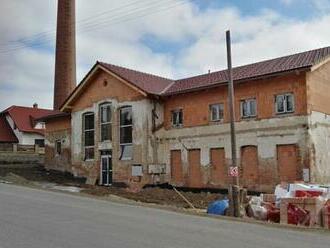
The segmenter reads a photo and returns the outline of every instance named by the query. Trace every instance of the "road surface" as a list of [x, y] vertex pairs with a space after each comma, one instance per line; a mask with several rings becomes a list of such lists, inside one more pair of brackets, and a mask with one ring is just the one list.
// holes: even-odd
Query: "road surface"
[[330, 233], [299, 231], [238, 222], [234, 221], [188, 215], [164, 210], [121, 204], [54, 192], [50, 192], [10, 185], [0, 184], [0, 248], [96, 248], [100, 247], [113, 248], [180, 248], [184, 247], [195, 248], [206, 248], [210, 247], [225, 248], [278, 248], [330, 248]]

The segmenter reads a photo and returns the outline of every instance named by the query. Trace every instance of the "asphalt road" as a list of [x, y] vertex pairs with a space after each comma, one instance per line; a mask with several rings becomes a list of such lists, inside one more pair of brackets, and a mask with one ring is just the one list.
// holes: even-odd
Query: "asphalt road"
[[0, 184], [0, 248], [74, 248], [96, 248], [100, 247], [113, 248], [156, 248], [160, 247], [177, 248], [185, 247], [194, 248], [218, 247], [225, 248], [272, 248], [276, 247], [283, 248], [330, 248], [330, 233], [298, 231], [289, 229], [282, 229], [253, 224], [195, 216], [151, 208], [121, 204], [65, 194], [32, 189], [10, 185]]

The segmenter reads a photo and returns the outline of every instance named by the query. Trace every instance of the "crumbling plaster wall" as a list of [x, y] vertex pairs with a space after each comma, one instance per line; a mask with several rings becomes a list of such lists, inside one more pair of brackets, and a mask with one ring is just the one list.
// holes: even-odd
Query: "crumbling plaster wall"
[[[154, 105], [153, 100], [147, 98], [136, 101], [126, 101], [120, 102], [115, 98], [107, 98], [93, 103], [91, 107], [80, 110], [72, 113], [72, 119], [71, 123], [73, 132], [72, 137], [72, 161], [74, 166], [73, 171], [76, 176], [83, 176], [95, 178], [99, 177], [100, 150], [108, 149], [112, 149], [113, 175], [113, 181], [129, 183], [132, 180], [138, 180], [132, 177], [131, 172], [131, 166], [134, 164], [141, 164], [143, 167], [144, 175], [138, 183], [145, 184], [150, 183], [151, 178], [148, 174], [148, 164], [158, 163], [155, 157], [157, 146], [152, 130], [153, 123], [152, 116], [153, 109], [155, 108], [158, 118], [154, 119], [157, 127], [163, 122], [162, 117], [162, 106], [158, 103]], [[133, 160], [119, 160], [120, 155], [119, 136], [119, 109], [124, 106], [132, 106], [133, 118]], [[82, 139], [82, 115], [87, 112], [93, 112], [95, 115], [95, 159], [92, 161], [84, 161], [84, 155]], [[112, 109], [112, 140], [109, 142], [100, 142], [99, 115], [99, 105], [105, 102], [111, 103]]]
[[[65, 118], [60, 118], [52, 120], [47, 121], [46, 125], [45, 140], [45, 168], [50, 169], [73, 173], [72, 172], [71, 159], [71, 132], [70, 117], [63, 117]], [[61, 154], [57, 154], [55, 145], [57, 141], [61, 141]]]

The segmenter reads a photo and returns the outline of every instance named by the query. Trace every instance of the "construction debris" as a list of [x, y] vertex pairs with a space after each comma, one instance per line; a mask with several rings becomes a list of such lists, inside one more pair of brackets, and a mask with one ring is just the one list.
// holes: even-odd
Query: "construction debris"
[[298, 183], [291, 184], [281, 183], [275, 189], [274, 194], [262, 194], [259, 196], [252, 196], [246, 209], [247, 216], [260, 220], [273, 222], [311, 227], [321, 227], [330, 228], [330, 187], [317, 185]]

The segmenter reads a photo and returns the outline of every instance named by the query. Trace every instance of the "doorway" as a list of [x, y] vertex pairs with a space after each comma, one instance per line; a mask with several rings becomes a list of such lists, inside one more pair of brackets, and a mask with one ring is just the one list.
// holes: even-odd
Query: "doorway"
[[105, 151], [101, 151], [101, 155], [100, 174], [100, 181], [101, 185], [108, 186], [112, 185], [113, 172], [112, 165], [112, 158], [111, 151], [107, 150]]

